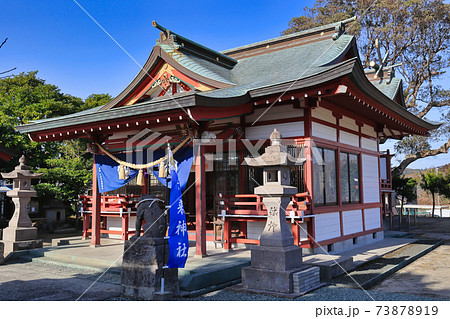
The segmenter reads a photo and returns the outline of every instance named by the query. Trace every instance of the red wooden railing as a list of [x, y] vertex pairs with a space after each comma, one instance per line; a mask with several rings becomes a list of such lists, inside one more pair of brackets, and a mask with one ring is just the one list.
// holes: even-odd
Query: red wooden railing
[[[267, 217], [267, 211], [262, 200], [262, 196], [251, 194], [238, 194], [236, 195], [223, 195], [218, 197], [218, 217], [223, 219], [223, 244], [225, 249], [231, 249], [231, 243], [259, 244], [259, 240], [247, 238], [247, 222], [264, 221]], [[297, 194], [291, 197], [291, 202], [286, 211], [286, 218], [292, 225], [292, 229], [294, 240], [297, 245], [307, 244], [308, 241], [301, 242], [299, 236], [299, 224], [303, 223], [303, 218], [307, 218], [309, 211], [308, 207], [310, 202], [310, 195], [306, 192]], [[231, 222], [239, 222], [238, 232], [232, 228]]]
[[[136, 216], [136, 205], [141, 195], [114, 195], [112, 196], [101, 196], [101, 211], [100, 215], [101, 219], [101, 226], [100, 233], [119, 235], [121, 235], [123, 241], [128, 240], [129, 235], [134, 235], [135, 231], [128, 231], [129, 218], [132, 216]], [[83, 239], [87, 238], [92, 231], [90, 227], [90, 220], [92, 216], [93, 197], [81, 195], [79, 197], [82, 205], [82, 209], [81, 213], [83, 218]], [[121, 218], [122, 230], [107, 230], [107, 218]]]

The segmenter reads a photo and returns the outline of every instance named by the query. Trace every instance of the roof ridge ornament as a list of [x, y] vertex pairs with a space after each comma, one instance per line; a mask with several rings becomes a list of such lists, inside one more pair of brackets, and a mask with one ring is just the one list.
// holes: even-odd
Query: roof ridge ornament
[[238, 62], [238, 61], [224, 54], [204, 46], [194, 41], [180, 35], [174, 32], [170, 31], [159, 24], [155, 20], [151, 23], [154, 27], [162, 31], [160, 34], [160, 39], [156, 40], [156, 44], [166, 44], [170, 45], [176, 49], [188, 54], [194, 55], [211, 62], [219, 65], [228, 69], [232, 69]]
[[345, 33], [346, 29], [346, 24], [349, 23], [356, 21], [356, 16], [351, 17], [351, 18], [337, 22], [335, 26], [335, 32], [332, 36], [332, 39], [336, 41], [341, 35]]
[[158, 29], [161, 30], [159, 39], [155, 40], [157, 45], [162, 44], [166, 44], [171, 46], [177, 49], [179, 48], [179, 44], [176, 42], [175, 35], [171, 33], [171, 31], [159, 25], [156, 21], [152, 21], [152, 25]]
[[377, 78], [381, 78], [381, 80], [384, 76], [383, 73], [384, 69], [385, 69], [389, 70], [387, 74], [389, 78], [386, 83], [389, 84], [395, 76], [395, 67], [403, 65], [401, 64], [403, 63], [393, 64], [389, 65], [391, 66], [387, 66], [387, 62], [390, 51], [387, 49], [384, 57], [382, 58], [381, 59], [381, 54], [379, 40], [377, 37], [375, 40], [375, 46], [377, 50], [378, 59], [378, 63], [374, 60], [373, 60], [369, 62], [369, 66], [375, 70], [376, 72], [374, 76], [375, 80]]

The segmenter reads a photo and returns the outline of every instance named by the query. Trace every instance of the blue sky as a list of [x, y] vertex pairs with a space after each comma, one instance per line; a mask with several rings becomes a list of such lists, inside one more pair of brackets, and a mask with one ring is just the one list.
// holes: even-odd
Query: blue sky
[[[304, 6], [312, 6], [314, 0], [302, 1], [287, 0], [281, 1], [233, 1], [208, 1], [204, 0], [184, 1], [129, 1], [107, 0], [20, 0], [0, 2], [1, 17], [0, 22], [0, 39], [8, 38], [8, 41], [0, 51], [0, 71], [17, 67], [16, 73], [38, 70], [38, 76], [59, 87], [62, 92], [84, 98], [93, 93], [108, 93], [115, 97], [132, 80], [146, 60], [160, 32], [152, 26], [153, 19], [165, 27], [215, 50], [223, 50], [279, 36], [281, 31], [287, 28], [291, 17], [302, 15]], [[446, 154], [430, 159], [416, 161], [410, 168], [429, 167], [450, 163], [450, 155]], [[114, 38], [117, 44], [78, 6], [77, 2]], [[139, 63], [136, 63], [120, 48], [119, 44]], [[450, 78], [447, 76], [446, 87]], [[437, 116], [432, 120], [440, 120]]]
[[[109, 93], [116, 96], [130, 82], [139, 71], [139, 67], [108, 35], [103, 32], [73, 0], [16, 0], [0, 2], [0, 9], [4, 16], [0, 20], [0, 38], [9, 37], [8, 43], [0, 50], [0, 71], [17, 66], [17, 72], [39, 70], [39, 76], [48, 82], [57, 85], [63, 92], [84, 98], [93, 93]], [[207, 1], [203, 0], [187, 1], [158, 1], [76, 0], [141, 66], [145, 62], [159, 36], [159, 31], [151, 25], [153, 20], [167, 28], [213, 49], [222, 50], [278, 36], [282, 30], [286, 29], [291, 18], [302, 13], [302, 9], [313, 1]]]

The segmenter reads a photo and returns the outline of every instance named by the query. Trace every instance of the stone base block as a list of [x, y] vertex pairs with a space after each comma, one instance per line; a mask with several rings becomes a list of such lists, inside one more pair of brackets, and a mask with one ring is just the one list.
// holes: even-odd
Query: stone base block
[[303, 294], [314, 289], [319, 287], [322, 285], [320, 281], [320, 272], [319, 267], [310, 267], [300, 271], [293, 274], [293, 289], [295, 293]]
[[5, 259], [11, 252], [22, 250], [34, 249], [38, 248], [42, 248], [43, 246], [42, 240], [38, 239], [33, 240], [19, 241], [13, 242], [5, 240], [2, 241], [4, 245], [4, 255]]
[[300, 247], [292, 245], [287, 247], [279, 247], [257, 246], [252, 247], [251, 252], [251, 267], [258, 268], [262, 268], [267, 270], [284, 271], [300, 267], [302, 264], [302, 250]]
[[[150, 238], [141, 238], [138, 240], [125, 241], [124, 252], [121, 271], [121, 293], [123, 297], [139, 300], [162, 300], [154, 298], [167, 298], [167, 295], [163, 296], [156, 295], [161, 289], [161, 279], [163, 276], [163, 265], [167, 264], [168, 254], [168, 244], [163, 244], [163, 240], [157, 240]], [[174, 296], [179, 294], [178, 269], [174, 268], [164, 269], [165, 286], [165, 292], [170, 293]]]
[[305, 267], [301, 267], [289, 270], [290, 271], [280, 271], [257, 268], [251, 266], [242, 268], [242, 287], [246, 289], [255, 290], [262, 290], [271, 292], [275, 292], [289, 294], [294, 292], [293, 274], [305, 269]]
[[174, 293], [165, 291], [166, 292], [155, 292], [153, 296], [153, 300], [158, 301], [173, 301], [173, 294]]
[[18, 227], [16, 228], [8, 227], [3, 230], [3, 240], [5, 241], [16, 242], [33, 240], [37, 239], [37, 228], [33, 227]]

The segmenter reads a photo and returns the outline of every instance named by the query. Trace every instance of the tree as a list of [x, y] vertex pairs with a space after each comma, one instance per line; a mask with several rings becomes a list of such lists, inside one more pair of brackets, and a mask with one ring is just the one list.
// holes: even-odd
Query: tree
[[[51, 198], [57, 198], [69, 204], [80, 194], [84, 192], [91, 175], [92, 165], [91, 156], [86, 154], [86, 143], [82, 141], [71, 141], [38, 143], [31, 141], [26, 134], [20, 134], [14, 127], [36, 120], [65, 115], [105, 104], [112, 99], [109, 94], [92, 94], [84, 101], [80, 98], [63, 93], [55, 85], [47, 84], [44, 80], [37, 77], [37, 71], [23, 73], [0, 80], [0, 139], [4, 146], [15, 150], [20, 154], [24, 154], [27, 158], [27, 164], [33, 169], [45, 173], [36, 187], [42, 202]], [[12, 170], [18, 164], [14, 161], [6, 162], [0, 159], [0, 171], [6, 172]]]
[[[82, 99], [61, 93], [59, 89], [55, 86], [50, 84], [46, 84], [45, 81], [37, 77], [37, 71], [34, 72], [24, 73], [0, 80], [0, 138], [4, 146], [14, 149], [20, 154], [24, 154], [27, 158], [28, 165], [34, 168], [45, 167], [45, 160], [56, 155], [58, 151], [57, 143], [53, 142], [45, 143], [37, 143], [30, 140], [27, 135], [18, 133], [15, 127], [29, 122], [35, 120], [64, 115], [83, 110], [83, 103]], [[16, 163], [0, 161], [0, 170], [5, 171], [12, 170]]]
[[[406, 108], [424, 120], [432, 109], [441, 109], [442, 119], [446, 124], [439, 129], [432, 133], [431, 137], [407, 137], [396, 144], [396, 151], [405, 157], [398, 166], [394, 169], [394, 173], [400, 176], [409, 164], [419, 159], [448, 152], [450, 147], [450, 88], [443, 88], [435, 83], [450, 65], [450, 55], [448, 50], [450, 37], [450, 4], [446, 4], [443, 0], [400, 0], [396, 1], [386, 0], [317, 0], [312, 8], [305, 8], [306, 15], [294, 18], [289, 22], [289, 28], [282, 33], [287, 34], [346, 19], [356, 15], [358, 19], [347, 29], [347, 33], [356, 35], [363, 65], [368, 68], [370, 61], [377, 59], [378, 53], [374, 42], [378, 38], [382, 53], [388, 53], [387, 65], [402, 63], [398, 70], [405, 83], [404, 93]], [[433, 148], [431, 142], [441, 142], [439, 147]], [[416, 147], [419, 142], [420, 148]]]
[[432, 217], [434, 217], [435, 205], [435, 195], [440, 193], [445, 189], [446, 185], [446, 183], [445, 178], [441, 172], [429, 171], [428, 170], [425, 174], [421, 174], [422, 180], [420, 184], [420, 187], [425, 190], [429, 192], [432, 196]]
[[396, 175], [392, 175], [392, 187], [395, 192], [400, 199], [401, 204], [400, 213], [402, 216], [403, 212], [403, 206], [405, 202], [413, 201], [417, 197], [416, 190], [417, 181], [414, 179]]
[[39, 169], [38, 172], [43, 173], [40, 183], [34, 186], [35, 190], [37, 191], [40, 202], [44, 203], [54, 199], [58, 199], [62, 201], [68, 206], [73, 207], [77, 200], [79, 194], [83, 194], [87, 189], [92, 178], [92, 156], [86, 152], [86, 142], [79, 140], [68, 140], [58, 144], [59, 155], [54, 158], [50, 158], [45, 161], [48, 167]]

